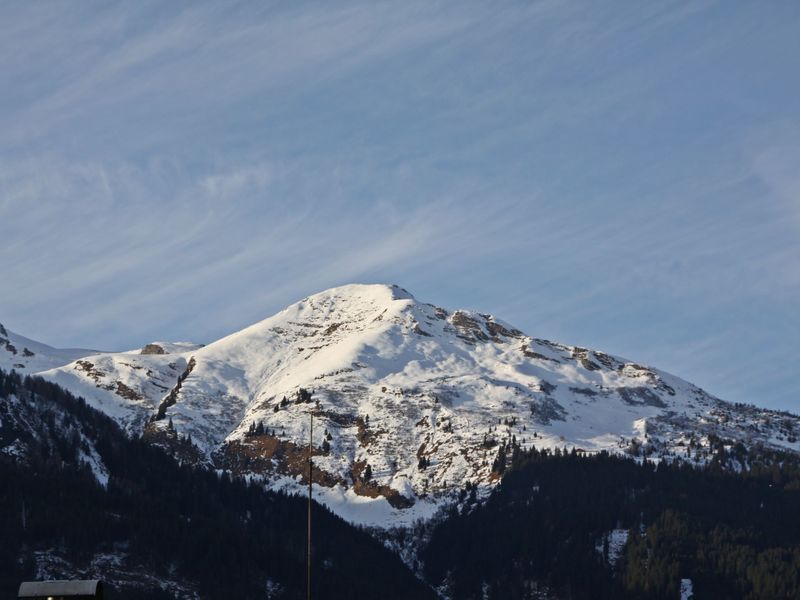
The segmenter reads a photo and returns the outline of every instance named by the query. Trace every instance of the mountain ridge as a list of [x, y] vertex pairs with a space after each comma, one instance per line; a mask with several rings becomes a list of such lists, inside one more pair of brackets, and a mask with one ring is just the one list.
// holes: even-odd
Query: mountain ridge
[[420, 302], [400, 286], [351, 284], [311, 295], [266, 319], [205, 346], [154, 345], [147, 351], [87, 355], [39, 374], [86, 398], [89, 403], [117, 419], [131, 434], [143, 433], [154, 442], [183, 452], [175, 440], [191, 438], [193, 451], [181, 456], [240, 474], [263, 477], [270, 487], [298, 491], [305, 481], [309, 415], [315, 416], [315, 495], [348, 520], [376, 526], [403, 525], [432, 516], [467, 483], [487, 492], [499, 479], [497, 460], [517, 447], [574, 447], [583, 452], [605, 451], [701, 462], [710, 436], [797, 451], [798, 417], [785, 413], [729, 404], [669, 373], [609, 354], [532, 337], [490, 315], [471, 311], [451, 310]]

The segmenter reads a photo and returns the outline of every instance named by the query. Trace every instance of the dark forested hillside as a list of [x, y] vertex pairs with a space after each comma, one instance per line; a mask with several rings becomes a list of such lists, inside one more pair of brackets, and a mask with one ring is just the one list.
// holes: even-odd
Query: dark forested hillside
[[[126, 437], [112, 419], [86, 406], [82, 400], [43, 380], [0, 372], [0, 597], [12, 597], [20, 581], [34, 577], [46, 562], [50, 573], [78, 576], [108, 571], [110, 578], [131, 582], [128, 590], [118, 588], [115, 597], [153, 598], [192, 594], [203, 598], [265, 598], [269, 589], [273, 598], [305, 598], [306, 506], [304, 500], [264, 491], [261, 487], [209, 471], [183, 466], [163, 451], [143, 441]], [[315, 535], [314, 573], [315, 587], [327, 598], [433, 598], [433, 594], [406, 569], [400, 560], [369, 536], [315, 504], [314, 509]], [[101, 486], [90, 465], [95, 461], [94, 471], [107, 471], [107, 486]]]
[[[575, 452], [524, 452], [512, 444], [500, 448], [493, 468], [504, 479], [486, 501], [478, 504], [474, 487], [465, 488], [459, 505], [437, 523], [420, 552], [425, 578], [453, 600], [560, 598], [677, 599], [682, 580], [691, 582], [696, 598], [800, 598], [800, 463], [797, 456], [713, 440], [710, 464], [703, 469], [677, 463], [641, 463], [604, 454], [588, 457]], [[191, 443], [176, 437], [173, 456], [145, 441], [125, 436], [113, 420], [51, 383], [0, 371], [0, 595], [11, 598], [19, 581], [41, 575], [102, 576], [117, 584], [114, 597], [301, 598], [305, 593], [305, 502], [228, 476], [179, 464], [182, 447]], [[378, 541], [315, 504], [315, 598], [434, 598], [434, 594]]]
[[[690, 579], [696, 598], [733, 599], [800, 598], [800, 470], [797, 457], [728, 446], [717, 439], [713, 463], [703, 470], [687, 466], [645, 463], [604, 455], [583, 457], [576, 453], [516, 453], [516, 460], [486, 504], [469, 510], [468, 500], [461, 514], [454, 513], [436, 528], [422, 555], [429, 581], [445, 584], [453, 599], [593, 598], [678, 599], [681, 580]], [[615, 557], [613, 531], [624, 533], [620, 557]], [[750, 468], [739, 474], [729, 467], [745, 464]]]

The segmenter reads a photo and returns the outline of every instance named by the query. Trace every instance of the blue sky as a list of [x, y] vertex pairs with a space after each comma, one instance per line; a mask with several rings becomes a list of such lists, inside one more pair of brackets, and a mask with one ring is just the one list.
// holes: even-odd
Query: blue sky
[[800, 411], [796, 349], [800, 333], [800, 8], [798, 2], [588, 3], [555, 2], [408, 2], [231, 3], [3, 3], [0, 19], [0, 322], [19, 333], [57, 345], [123, 349], [157, 339], [209, 341], [261, 319], [308, 294], [349, 282], [397, 282], [424, 301], [493, 313], [533, 335], [600, 349], [667, 369], [729, 400]]

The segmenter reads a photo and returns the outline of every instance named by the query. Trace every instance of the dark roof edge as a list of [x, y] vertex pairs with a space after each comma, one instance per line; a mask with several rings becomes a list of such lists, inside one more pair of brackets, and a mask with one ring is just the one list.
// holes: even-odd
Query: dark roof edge
[[24, 582], [20, 584], [18, 598], [29, 598], [45, 596], [92, 596], [97, 594], [102, 588], [102, 582], [99, 580], [54, 580], [51, 581]]

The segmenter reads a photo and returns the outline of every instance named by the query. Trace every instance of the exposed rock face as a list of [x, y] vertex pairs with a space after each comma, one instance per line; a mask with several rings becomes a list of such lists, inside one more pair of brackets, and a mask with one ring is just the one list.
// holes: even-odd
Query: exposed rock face
[[154, 355], [152, 354], [162, 355], [167, 353], [162, 346], [153, 343], [149, 343], [144, 346], [141, 350], [141, 355]]
[[[428, 516], [469, 482], [484, 490], [497, 482], [496, 457], [513, 442], [522, 447], [576, 447], [588, 452], [603, 450], [681, 456], [708, 441], [708, 435], [799, 450], [797, 416], [729, 404], [668, 373], [604, 353], [531, 337], [490, 315], [446, 309], [419, 302], [399, 287], [352, 285], [310, 296], [272, 317], [204, 347], [170, 346], [168, 354], [146, 352], [97, 355], [43, 374], [79, 394], [138, 434], [144, 429], [153, 443], [172, 444], [187, 457], [239, 473], [261, 476], [272, 486], [298, 491], [307, 479], [309, 413], [314, 413], [314, 482], [318, 496], [348, 518], [383, 527]], [[194, 451], [184, 448], [189, 437]]]
[[191, 356], [184, 371], [179, 375], [175, 385], [159, 405], [155, 418], [157, 420], [162, 419], [166, 416], [166, 412], [168, 408], [174, 405], [177, 400], [182, 385], [186, 378], [190, 375], [196, 364], [195, 358]]

